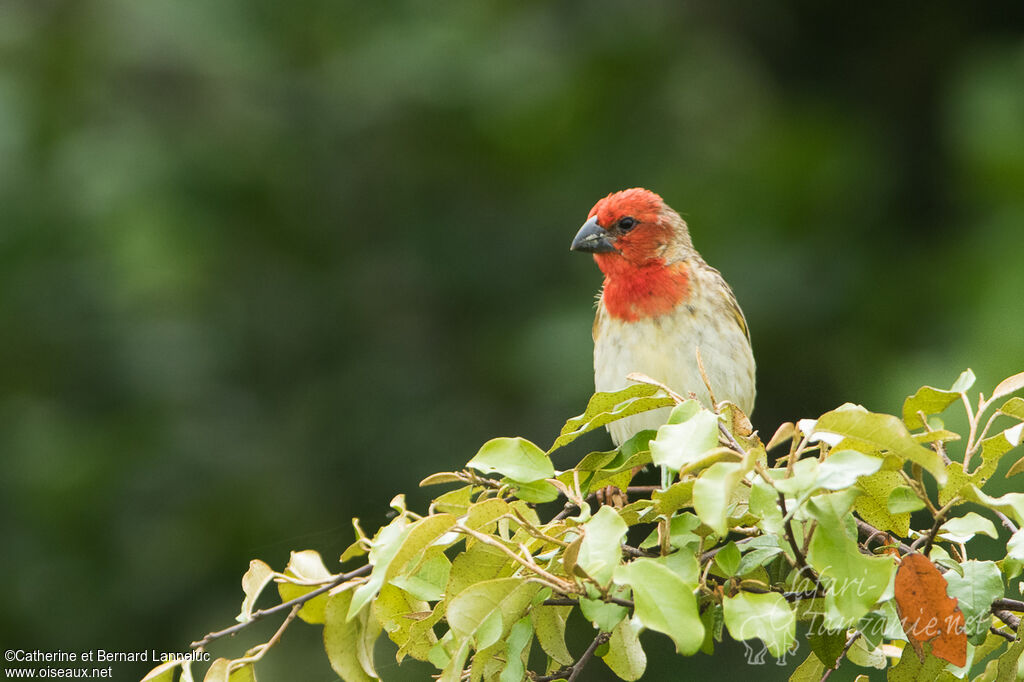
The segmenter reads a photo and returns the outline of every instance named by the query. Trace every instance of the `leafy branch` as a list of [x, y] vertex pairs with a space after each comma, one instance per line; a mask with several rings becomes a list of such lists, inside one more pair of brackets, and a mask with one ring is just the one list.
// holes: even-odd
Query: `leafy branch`
[[[1003, 458], [1019, 445], [1024, 427], [1024, 399], [1010, 395], [1024, 386], [1024, 373], [1010, 378], [973, 404], [967, 394], [974, 377], [968, 370], [948, 389], [923, 387], [905, 401], [901, 418], [847, 404], [818, 417], [782, 425], [765, 445], [736, 406], [722, 402], [712, 411], [644, 376], [627, 390], [594, 395], [583, 414], [568, 421], [548, 451], [522, 438], [498, 438], [484, 444], [463, 470], [433, 474], [420, 485], [448, 485], [422, 515], [408, 508], [401, 494], [392, 500], [393, 519], [370, 536], [354, 520], [355, 540], [339, 560], [365, 562], [351, 570], [333, 573], [316, 551], [296, 551], [281, 572], [256, 559], [242, 580], [243, 601], [237, 624], [209, 633], [191, 646], [203, 651], [272, 616], [284, 616], [273, 636], [240, 655], [213, 661], [205, 680], [254, 680], [254, 669], [296, 621], [322, 626], [328, 662], [344, 681], [378, 680], [372, 651], [382, 632], [398, 646], [397, 661], [410, 657], [433, 664], [441, 681], [574, 681], [597, 658], [623, 680], [640, 680], [647, 666], [643, 642], [653, 632], [671, 639], [680, 655], [711, 654], [725, 636], [750, 642], [762, 655], [785, 656], [797, 646], [797, 627], [826, 629], [807, 633], [812, 650], [794, 675], [825, 680], [845, 660], [857, 665], [893, 665], [892, 671], [976, 666], [1020, 654], [1016, 636], [1024, 603], [1005, 590], [1024, 568], [1024, 493], [993, 494], [988, 485]], [[669, 421], [657, 431], [642, 432], [616, 450], [586, 454], [574, 467], [556, 471], [551, 455], [586, 433], [623, 417], [671, 406]], [[576, 611], [597, 630], [585, 651], [573, 656], [565, 642], [569, 614]], [[1005, 554], [999, 562], [969, 558], [969, 544], [979, 534], [1005, 541]], [[169, 661], [151, 671], [146, 680], [191, 680], [191, 661]], [[968, 416], [966, 439], [946, 428], [939, 415], [959, 402]], [[657, 469], [660, 485], [630, 485], [637, 470]], [[256, 609], [273, 583], [280, 603]], [[947, 625], [923, 634], [916, 624], [932, 618]], [[543, 669], [528, 670], [533, 647], [540, 647]], [[622, 490], [617, 506], [600, 503], [608, 489]], [[998, 520], [1004, 536], [988, 516], [960, 509], [967, 503]], [[1024, 471], [1023, 457], [1009, 468], [1008, 476]]]

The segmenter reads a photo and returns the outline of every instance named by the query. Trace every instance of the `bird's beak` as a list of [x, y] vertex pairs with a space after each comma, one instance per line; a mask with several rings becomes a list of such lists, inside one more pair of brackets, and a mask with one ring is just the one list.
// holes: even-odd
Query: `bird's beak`
[[575, 236], [569, 250], [594, 253], [601, 253], [617, 251], [613, 244], [614, 238], [604, 228], [599, 225], [596, 216], [586, 221]]

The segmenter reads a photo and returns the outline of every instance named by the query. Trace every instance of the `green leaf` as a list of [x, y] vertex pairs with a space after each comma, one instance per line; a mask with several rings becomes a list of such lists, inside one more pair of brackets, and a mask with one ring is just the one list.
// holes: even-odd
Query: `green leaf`
[[656, 503], [657, 513], [670, 518], [677, 511], [685, 506], [689, 505], [692, 499], [693, 479], [676, 482], [668, 488], [664, 490], [657, 490], [652, 493], [651, 499]]
[[603, 632], [611, 632], [627, 615], [628, 609], [617, 604], [605, 602], [600, 599], [592, 599], [581, 597], [579, 601], [582, 615], [588, 620], [599, 630]]
[[528, 657], [528, 645], [531, 643], [534, 633], [530, 618], [524, 617], [513, 626], [506, 639], [505, 654], [505, 664], [501, 670], [499, 682], [519, 682], [525, 678], [525, 669], [524, 654]]
[[1015, 559], [1019, 561], [1024, 561], [1024, 530], [1019, 529], [1012, 535], [1007, 544], [1007, 556], [1012, 559]]
[[391, 579], [390, 583], [404, 590], [414, 597], [424, 601], [436, 601], [442, 598], [450, 574], [451, 562], [443, 553], [438, 553], [426, 559], [412, 575], [400, 575]]
[[861, 407], [848, 405], [829, 412], [819, 418], [815, 427], [815, 431], [835, 434], [867, 443], [877, 450], [920, 465], [934, 477], [938, 483], [943, 484], [946, 479], [946, 471], [943, 462], [936, 452], [919, 444], [912, 438], [903, 422], [891, 415], [871, 413]]
[[697, 558], [693, 553], [693, 550], [681, 549], [683, 550], [673, 552], [665, 556], [655, 558], [655, 560], [661, 562], [681, 578], [686, 583], [695, 585], [699, 582], [700, 574], [700, 565]]
[[550, 459], [546, 453], [533, 443], [520, 437], [513, 438], [495, 438], [485, 443], [467, 465], [484, 473], [498, 473], [516, 482], [528, 483], [554, 477], [555, 471]]
[[724, 537], [728, 531], [727, 517], [733, 490], [742, 477], [741, 464], [733, 462], [718, 462], [706, 469], [696, 481], [693, 490], [693, 504], [699, 518], [719, 535]]
[[457, 638], [473, 638], [479, 648], [485, 648], [509, 631], [513, 625], [523, 617], [533, 597], [540, 588], [538, 584], [514, 577], [489, 580], [469, 586], [450, 601], [446, 616], [452, 630]]
[[700, 402], [694, 399], [687, 399], [673, 408], [666, 422], [668, 424], [679, 424], [687, 421], [700, 412], [706, 409], [701, 406]]
[[350, 619], [348, 615], [353, 595], [352, 590], [346, 590], [330, 596], [326, 604], [323, 634], [324, 646], [332, 669], [346, 682], [366, 682], [378, 679], [373, 663], [373, 646], [381, 629], [368, 608], [357, 613], [355, 617]]
[[576, 562], [589, 576], [603, 586], [610, 582], [615, 568], [620, 564], [622, 556], [622, 543], [628, 529], [627, 525], [612, 507], [605, 505], [583, 525], [584, 535], [579, 551]]
[[474, 491], [474, 486], [469, 485], [447, 492], [434, 499], [433, 505], [436, 510], [440, 512], [453, 514], [459, 516], [466, 513], [470, 505]]
[[775, 489], [791, 497], [800, 497], [815, 490], [819, 464], [818, 460], [813, 458], [805, 458], [795, 462], [791, 475], [784, 470], [771, 470], [772, 474], [781, 476], [775, 480]]
[[621, 680], [632, 681], [638, 680], [644, 675], [647, 659], [639, 640], [639, 629], [631, 620], [625, 619], [618, 624], [612, 632], [608, 644], [608, 651], [601, 658]]
[[899, 661], [895, 667], [890, 668], [887, 678], [887, 682], [933, 682], [946, 667], [947, 662], [932, 655], [930, 651], [930, 644], [924, 644], [927, 652], [923, 663], [918, 657], [911, 646], [905, 646]]
[[808, 629], [807, 638], [810, 646], [814, 654], [825, 667], [833, 668], [844, 651], [847, 637], [845, 628], [831, 629], [826, 626], [823, 617], [819, 615], [813, 618]]
[[854, 450], [832, 451], [828, 456], [818, 467], [815, 483], [815, 487], [836, 491], [852, 486], [859, 478], [873, 474], [882, 467], [883, 459], [863, 454]]
[[813, 651], [796, 669], [789, 678], [789, 682], [818, 682], [824, 673], [825, 667]]
[[751, 514], [758, 518], [757, 525], [765, 534], [780, 536], [783, 532], [783, 517], [778, 504], [778, 497], [774, 489], [759, 476], [755, 476], [752, 485], [748, 502], [748, 508]]
[[383, 586], [377, 597], [371, 604], [372, 613], [375, 621], [379, 623], [392, 641], [400, 647], [399, 660], [407, 654], [419, 660], [426, 660], [432, 647], [437, 640], [432, 630], [421, 633], [416, 629], [414, 637], [414, 627], [417, 621], [409, 615], [429, 611], [427, 603], [415, 598], [396, 586], [388, 584]]
[[150, 670], [140, 682], [174, 682], [175, 678], [175, 671], [182, 663], [177, 660], [170, 660], [164, 662]]
[[777, 556], [784, 551], [778, 547], [764, 547], [755, 549], [744, 554], [736, 570], [735, 575], [740, 576], [744, 576], [759, 567], [764, 566], [771, 562]]
[[990, 608], [993, 600], [1003, 596], [1004, 588], [1000, 571], [993, 561], [985, 561], [969, 560], [962, 563], [963, 577], [952, 571], [945, 573], [948, 596], [958, 598], [958, 606], [963, 613], [966, 632], [973, 644], [979, 644], [987, 633], [990, 625]]
[[1020, 397], [1014, 397], [1009, 400], [1000, 407], [998, 411], [1002, 414], [1021, 420], [1024, 420], [1024, 398]]
[[886, 509], [890, 515], [897, 515], [917, 511], [924, 508], [925, 504], [910, 487], [901, 485], [893, 488], [886, 502]]
[[959, 393], [964, 393], [973, 386], [976, 380], [975, 375], [971, 369], [967, 367], [959, 376], [952, 386], [950, 390]]
[[953, 542], [964, 543], [980, 533], [995, 539], [999, 538], [998, 533], [993, 523], [988, 519], [974, 512], [969, 512], [965, 515], [947, 520], [939, 529], [939, 537]]
[[[895, 566], [891, 557], [869, 557], [860, 553], [856, 539], [847, 535], [843, 519], [826, 505], [818, 505], [819, 531], [812, 536], [807, 557], [808, 563], [816, 570], [827, 589], [826, 606], [834, 606], [841, 618], [842, 624], [853, 624], [868, 612], [879, 599], [892, 578]], [[829, 623], [829, 627], [836, 627], [841, 623]]]
[[1021, 678], [1020, 671], [1021, 662], [1024, 651], [1024, 640], [1018, 637], [1017, 641], [1011, 644], [1006, 651], [998, 658], [996, 682], [1013, 682]]
[[864, 667], [871, 667], [879, 669], [885, 669], [887, 664], [887, 660], [885, 656], [878, 648], [870, 646], [864, 638], [860, 636], [853, 644], [846, 654], [847, 659], [859, 666]]
[[[407, 575], [417, 568], [424, 557], [425, 550], [436, 542], [454, 526], [456, 521], [455, 517], [449, 514], [437, 514], [428, 516], [413, 523], [408, 526], [399, 547], [386, 567], [384, 580], [388, 581], [400, 575]], [[374, 566], [374, 572], [380, 569], [380, 563]]]
[[882, 530], [890, 531], [900, 536], [905, 536], [909, 533], [910, 519], [910, 512], [891, 513], [888, 508], [888, 499], [891, 492], [903, 483], [903, 479], [898, 471], [879, 471], [872, 475], [858, 479], [856, 486], [865, 493], [855, 500], [854, 507], [858, 514], [868, 523]]
[[[684, 421], [666, 424], [659, 428], [655, 439], [650, 442], [651, 457], [655, 465], [673, 470], [677, 470], [688, 464], [698, 461], [707, 452], [718, 445], [718, 416], [706, 409], [699, 408]], [[673, 416], [690, 403], [697, 404], [694, 399], [677, 407], [673, 412]]]
[[559, 490], [546, 481], [537, 481], [526, 483], [510, 481], [510, 479], [503, 479], [503, 482], [511, 482], [515, 490], [515, 496], [526, 502], [537, 504], [541, 504], [553, 501], [559, 497]]
[[254, 559], [250, 562], [250, 566], [242, 579], [242, 584], [244, 596], [240, 612], [236, 619], [239, 622], [246, 622], [250, 620], [256, 600], [266, 585], [272, 580], [274, 572], [264, 561]]
[[650, 410], [674, 405], [673, 398], [658, 394], [662, 391], [658, 387], [648, 384], [636, 384], [616, 392], [597, 392], [591, 398], [584, 413], [567, 421], [558, 437], [550, 448], [549, 453], [571, 442], [583, 434], [619, 419]]
[[471, 646], [471, 642], [469, 638], [457, 639], [451, 642], [455, 647], [454, 651], [449, 652], [446, 649], [445, 653], [448, 657], [448, 661], [438, 678], [438, 682], [461, 682], [463, 678], [463, 672], [465, 665]]
[[[302, 596], [316, 589], [319, 585], [330, 581], [333, 577], [325, 566], [319, 553], [313, 550], [305, 550], [291, 553], [289, 562], [284, 572], [285, 575], [309, 584], [300, 585], [288, 582], [278, 582], [278, 591], [283, 601], [288, 601]], [[324, 610], [328, 598], [326, 594], [321, 594], [307, 602], [299, 609], [298, 616], [307, 623], [319, 624], [324, 622]]]
[[699, 649], [704, 639], [704, 627], [700, 619], [693, 590], [694, 586], [688, 584], [666, 566], [651, 559], [641, 558], [616, 568], [614, 582], [632, 587], [635, 609], [635, 616], [645, 627], [668, 635], [675, 643], [677, 652], [686, 655], [691, 655]]
[[565, 636], [566, 622], [573, 608], [572, 606], [560, 606], [538, 605], [531, 608], [530, 615], [538, 642], [545, 653], [562, 666], [571, 665], [575, 659], [566, 647]]
[[474, 542], [467, 550], [457, 555], [453, 560], [445, 593], [448, 598], [454, 597], [472, 585], [500, 577], [505, 577], [510, 570], [511, 561], [508, 556], [498, 548], [479, 542]]
[[974, 382], [974, 374], [968, 369], [959, 376], [952, 388], [948, 390], [938, 389], [928, 386], [921, 387], [914, 395], [906, 399], [903, 406], [903, 419], [909, 429], [913, 430], [923, 428], [924, 424], [917, 412], [922, 412], [927, 416], [941, 413], [954, 402], [960, 399], [960, 394], [968, 389]]
[[734, 542], [729, 542], [720, 549], [714, 556], [714, 560], [719, 569], [724, 577], [731, 577], [736, 574], [738, 568], [741, 561], [741, 554], [739, 549]]
[[966, 487], [962, 492], [963, 496], [969, 501], [984, 505], [991, 509], [1003, 512], [1014, 518], [1019, 525], [1024, 524], [1024, 493], [1007, 493], [999, 497], [991, 497], [972, 485]]
[[373, 569], [367, 581], [355, 589], [350, 606], [350, 618], [358, 612], [375, 596], [383, 584], [391, 562], [411, 530], [408, 520], [405, 516], [398, 516], [388, 525], [380, 529], [372, 541], [372, 545], [369, 555], [369, 563], [373, 565]]
[[796, 617], [791, 607], [782, 595], [776, 592], [754, 593], [741, 591], [732, 597], [724, 597], [723, 602], [725, 624], [733, 638], [739, 641], [755, 638], [761, 639], [774, 657], [781, 658], [789, 649], [795, 640], [795, 631]]

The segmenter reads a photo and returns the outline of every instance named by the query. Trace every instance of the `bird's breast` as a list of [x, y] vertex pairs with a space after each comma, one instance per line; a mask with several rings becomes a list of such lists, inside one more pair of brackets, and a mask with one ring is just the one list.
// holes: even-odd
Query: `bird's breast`
[[689, 267], [682, 261], [668, 265], [659, 260], [638, 267], [624, 261], [621, 256], [614, 255], [618, 259], [613, 266], [601, 265], [606, 275], [602, 296], [602, 300], [608, 313], [612, 318], [624, 321], [634, 321], [662, 316], [672, 311], [690, 296]]

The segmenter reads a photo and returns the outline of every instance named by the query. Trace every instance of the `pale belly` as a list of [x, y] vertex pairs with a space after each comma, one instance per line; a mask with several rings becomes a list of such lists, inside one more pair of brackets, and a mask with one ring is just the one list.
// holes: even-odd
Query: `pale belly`
[[[638, 372], [658, 380], [685, 397], [694, 397], [707, 406], [711, 406], [711, 399], [697, 364], [696, 351], [698, 347], [716, 400], [734, 402], [747, 414], [752, 412], [755, 393], [754, 377], [755, 367], [749, 344], [742, 330], [728, 318], [723, 325], [717, 318], [684, 310], [672, 314], [626, 323], [605, 316], [599, 337], [595, 340], [595, 386], [597, 391], [611, 391], [621, 389], [632, 383], [625, 378], [629, 373]], [[607, 425], [614, 443], [619, 445], [640, 430], [657, 428], [667, 420], [670, 408], [663, 408], [620, 420]]]

